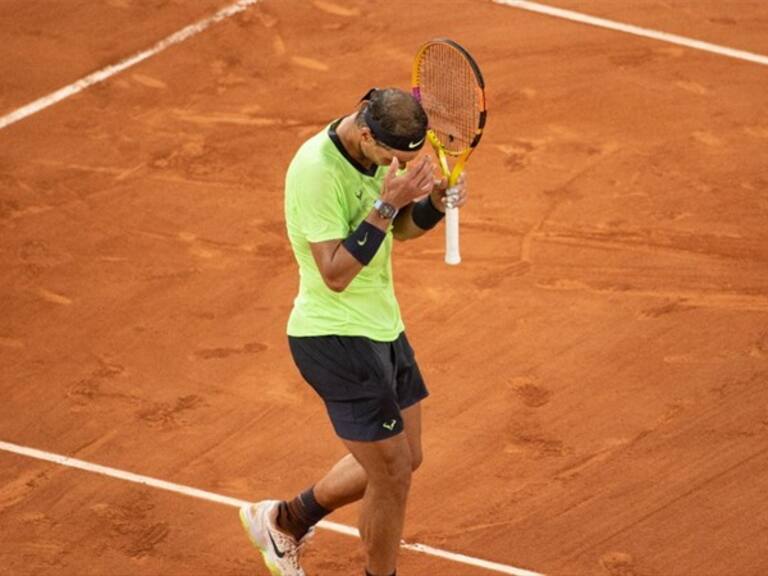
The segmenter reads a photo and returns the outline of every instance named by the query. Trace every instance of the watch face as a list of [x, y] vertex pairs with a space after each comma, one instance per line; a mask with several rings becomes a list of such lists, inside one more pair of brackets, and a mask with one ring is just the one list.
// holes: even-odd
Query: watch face
[[379, 214], [382, 218], [393, 219], [396, 213], [396, 210], [394, 206], [388, 203], [379, 200], [376, 204], [376, 208]]

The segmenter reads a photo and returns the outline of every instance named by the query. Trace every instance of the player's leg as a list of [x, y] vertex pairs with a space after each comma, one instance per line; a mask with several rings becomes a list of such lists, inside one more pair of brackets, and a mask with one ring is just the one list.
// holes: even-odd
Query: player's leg
[[[421, 462], [421, 411], [419, 402], [428, 395], [411, 350], [404, 333], [397, 341], [388, 346], [358, 338], [323, 337], [291, 340], [291, 351], [304, 377], [324, 399], [336, 431], [343, 439], [368, 442], [399, 435], [404, 431], [411, 469], [415, 470]], [[277, 556], [267, 537], [272, 532], [281, 531], [281, 551], [290, 550], [298, 560], [299, 545], [312, 526], [334, 509], [363, 498], [368, 482], [368, 474], [355, 457], [350, 454], [343, 458], [315, 485], [292, 500], [283, 502], [267, 501], [246, 509], [244, 524], [251, 527], [250, 533], [262, 534], [256, 539], [269, 566], [270, 560], [282, 566], [286, 562]], [[350, 400], [355, 402], [357, 416], [350, 418]], [[363, 384], [358, 380], [361, 374], [372, 374]], [[259, 516], [254, 513], [260, 506], [269, 512]], [[260, 522], [253, 521], [250, 516], [263, 518]]]
[[346, 446], [365, 470], [368, 480], [360, 511], [359, 526], [361, 537], [365, 545], [368, 573], [377, 576], [388, 576], [395, 572], [405, 516], [406, 504], [412, 475], [411, 452], [405, 433], [374, 442], [345, 441]]
[[[318, 522], [332, 511], [359, 500], [364, 496], [368, 480], [367, 473], [354, 456], [350, 453], [341, 459], [313, 486], [301, 493], [291, 500], [281, 502], [277, 518], [277, 526], [285, 532], [289, 533], [299, 540]], [[421, 436], [421, 413], [420, 402], [402, 411], [404, 431], [410, 451], [411, 469], [415, 472], [421, 464], [422, 459]]]

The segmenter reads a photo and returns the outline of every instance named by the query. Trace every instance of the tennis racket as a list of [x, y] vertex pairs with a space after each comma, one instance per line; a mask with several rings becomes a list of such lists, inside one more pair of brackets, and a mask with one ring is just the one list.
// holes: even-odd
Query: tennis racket
[[478, 65], [469, 52], [456, 42], [446, 38], [439, 38], [428, 41], [419, 48], [413, 64], [412, 77], [412, 93], [421, 103], [429, 119], [427, 137], [437, 155], [442, 172], [448, 181], [449, 191], [446, 213], [446, 242], [445, 261], [449, 264], [459, 264], [461, 260], [459, 245], [459, 209], [451, 204], [450, 189], [456, 184], [469, 157], [480, 141], [486, 118], [486, 106], [483, 77]]

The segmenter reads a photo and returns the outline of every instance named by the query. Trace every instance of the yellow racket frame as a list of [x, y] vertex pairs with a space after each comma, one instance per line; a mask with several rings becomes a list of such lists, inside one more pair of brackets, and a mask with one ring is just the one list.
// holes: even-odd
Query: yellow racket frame
[[[437, 44], [447, 46], [456, 51], [467, 61], [474, 74], [479, 89], [481, 109], [477, 128], [475, 129], [474, 136], [467, 148], [459, 151], [448, 150], [443, 144], [434, 130], [428, 128], [427, 137], [437, 156], [443, 173], [447, 179], [449, 187], [454, 186], [462, 172], [469, 157], [479, 142], [482, 135], [487, 114], [484, 79], [476, 62], [469, 52], [456, 42], [447, 38], [437, 38], [424, 43], [419, 49], [414, 59], [412, 71], [412, 94], [421, 101], [420, 78], [420, 64], [422, 56], [432, 46]], [[449, 167], [448, 156], [456, 158], [453, 168]]]
[[[480, 111], [477, 126], [468, 147], [459, 151], [447, 149], [433, 129], [428, 126], [427, 137], [437, 156], [442, 173], [447, 180], [449, 189], [456, 185], [471, 154], [481, 139], [487, 115], [484, 80], [477, 64], [469, 52], [456, 42], [447, 38], [437, 38], [424, 43], [418, 50], [414, 60], [412, 71], [412, 94], [421, 102], [421, 91], [420, 82], [422, 58], [428, 49], [436, 45], [446, 46], [459, 53], [469, 65], [475, 77], [477, 89], [479, 93]], [[461, 261], [459, 246], [459, 211], [457, 207], [453, 206], [450, 197], [446, 206], [445, 227], [446, 244], [445, 251], [445, 262], [452, 265], [458, 265]], [[452, 169], [449, 163], [449, 157], [455, 158]]]

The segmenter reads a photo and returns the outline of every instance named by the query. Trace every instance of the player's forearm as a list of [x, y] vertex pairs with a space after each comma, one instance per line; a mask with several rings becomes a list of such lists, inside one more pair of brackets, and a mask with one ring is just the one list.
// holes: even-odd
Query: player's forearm
[[438, 205], [442, 206], [444, 204], [439, 200], [435, 200], [435, 195], [439, 195], [439, 191], [419, 202], [413, 202], [400, 211], [394, 223], [393, 232], [396, 239], [401, 240], [407, 240], [417, 238], [423, 235], [428, 231], [435, 227], [444, 216], [444, 209], [437, 208]]
[[344, 291], [361, 270], [371, 261], [383, 244], [390, 221], [380, 217], [377, 211], [372, 210], [368, 216], [352, 234], [346, 239], [337, 243], [332, 250], [327, 252], [320, 265], [321, 274], [327, 286], [336, 293]]
[[411, 213], [413, 205], [412, 204], [402, 209], [398, 214], [393, 224], [393, 235], [395, 239], [402, 241], [418, 238], [428, 231], [418, 227], [413, 221]]

